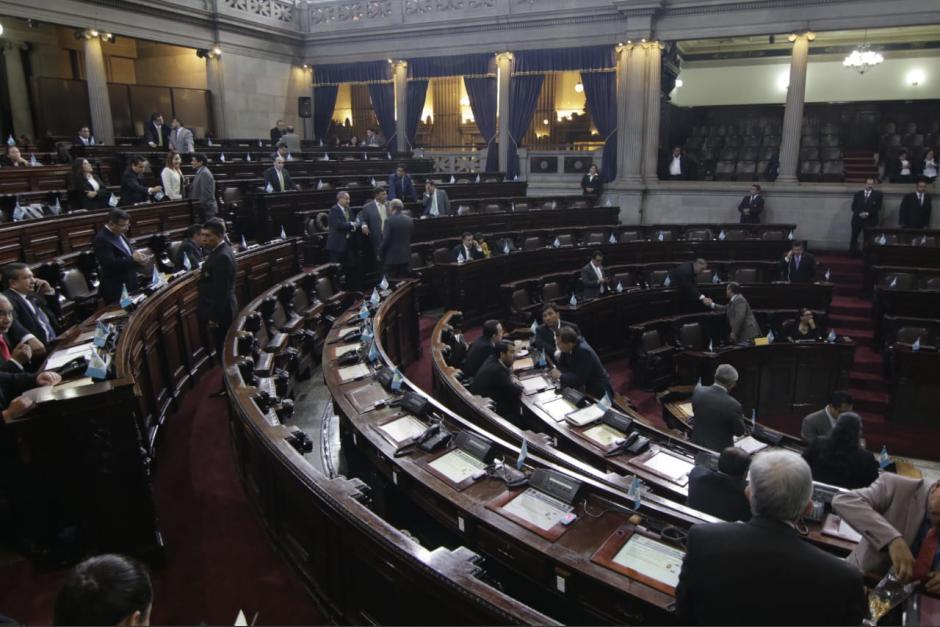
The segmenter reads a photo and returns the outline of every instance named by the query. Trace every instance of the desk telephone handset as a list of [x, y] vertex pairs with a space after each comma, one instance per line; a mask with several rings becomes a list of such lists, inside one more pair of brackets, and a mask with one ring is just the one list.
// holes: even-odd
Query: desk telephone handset
[[361, 358], [358, 351], [350, 351], [340, 356], [337, 360], [337, 366], [347, 366], [360, 363], [361, 362]]
[[634, 454], [638, 454], [647, 448], [650, 444], [650, 440], [644, 436], [640, 435], [639, 432], [634, 431], [604, 455], [608, 457], [616, 455], [626, 451]]

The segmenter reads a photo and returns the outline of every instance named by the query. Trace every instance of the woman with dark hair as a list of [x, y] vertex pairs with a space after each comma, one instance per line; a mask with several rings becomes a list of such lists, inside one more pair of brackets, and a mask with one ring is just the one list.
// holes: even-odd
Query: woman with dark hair
[[153, 599], [153, 591], [149, 572], [145, 566], [133, 559], [115, 554], [107, 554], [90, 558], [77, 565], [67, 577], [56, 599], [54, 614], [54, 625], [149, 625]]
[[72, 180], [71, 187], [81, 206], [73, 206], [72, 209], [98, 209], [107, 207], [110, 195], [104, 184], [94, 173], [93, 167], [87, 159], [80, 158], [73, 160], [72, 171]]
[[821, 330], [817, 327], [812, 310], [806, 308], [801, 309], [799, 318], [790, 326], [786, 333], [787, 339], [792, 342], [809, 341], [820, 341], [823, 339]]
[[831, 433], [827, 436], [816, 438], [802, 455], [810, 466], [814, 480], [849, 489], [860, 489], [868, 486], [877, 479], [879, 467], [875, 455], [861, 447], [861, 417], [853, 412], [845, 412], [840, 414]]
[[588, 172], [582, 177], [581, 184], [583, 195], [587, 196], [591, 196], [596, 198], [600, 196], [603, 190], [603, 183], [600, 177], [597, 165], [593, 164], [590, 167]]

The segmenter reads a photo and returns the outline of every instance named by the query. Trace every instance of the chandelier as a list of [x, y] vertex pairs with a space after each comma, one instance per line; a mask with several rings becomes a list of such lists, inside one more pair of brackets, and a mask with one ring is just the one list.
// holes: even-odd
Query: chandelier
[[866, 43], [853, 50], [844, 60], [842, 66], [853, 69], [860, 74], [863, 74], [871, 68], [884, 62], [884, 57], [878, 52], [871, 50], [870, 45]]

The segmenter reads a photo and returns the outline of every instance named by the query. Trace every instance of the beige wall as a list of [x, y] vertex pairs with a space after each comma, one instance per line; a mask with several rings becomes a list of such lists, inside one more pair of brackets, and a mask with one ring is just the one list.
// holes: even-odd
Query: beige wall
[[138, 45], [138, 54], [136, 64], [137, 83], [144, 85], [155, 85], [201, 89], [206, 89], [206, 73], [205, 60], [196, 56], [194, 49], [141, 41]]
[[[279, 118], [283, 118], [287, 110], [288, 83], [292, 64], [256, 58], [225, 52], [222, 58], [224, 89], [224, 112], [227, 136], [234, 138], [268, 138], [270, 130]], [[293, 104], [296, 116], [296, 99]]]

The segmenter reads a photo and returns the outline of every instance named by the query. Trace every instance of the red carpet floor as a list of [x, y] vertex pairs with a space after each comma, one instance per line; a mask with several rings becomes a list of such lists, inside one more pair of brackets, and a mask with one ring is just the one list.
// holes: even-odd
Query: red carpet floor
[[[243, 608], [249, 620], [257, 610], [259, 625], [323, 624], [325, 620], [289, 566], [274, 552], [236, 474], [225, 399], [210, 398], [208, 394], [220, 388], [221, 371], [217, 368], [202, 378], [194, 389], [186, 391], [180, 409], [167, 419], [160, 444], [154, 488], [159, 524], [167, 546], [167, 565], [154, 573], [155, 597], [152, 624], [163, 625], [232, 624], [238, 610]], [[54, 599], [65, 572], [38, 573], [23, 559], [0, 569], [0, 612], [31, 626], [51, 624]]]

